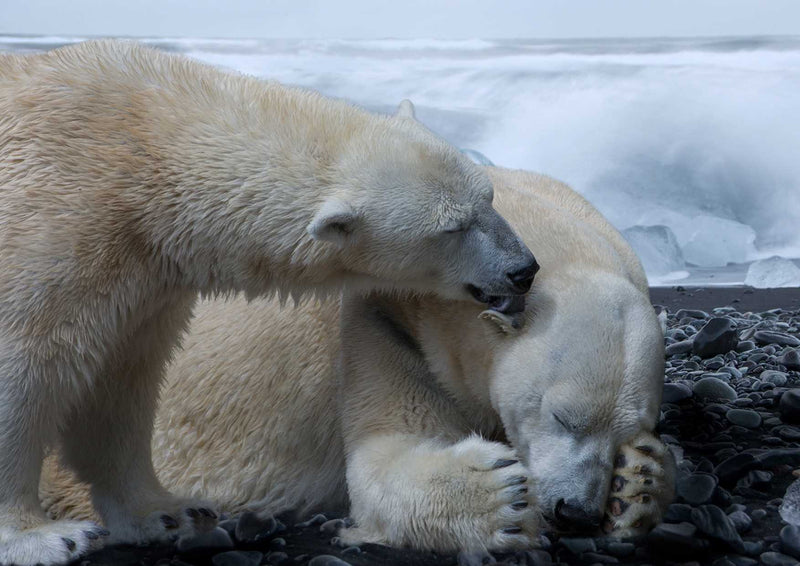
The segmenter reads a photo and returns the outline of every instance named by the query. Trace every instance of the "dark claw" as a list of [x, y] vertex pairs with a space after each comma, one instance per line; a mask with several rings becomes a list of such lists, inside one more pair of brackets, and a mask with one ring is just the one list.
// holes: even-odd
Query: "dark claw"
[[619, 454], [615, 457], [614, 462], [614, 467], [617, 468], [621, 468], [625, 466], [626, 464], [626, 459], [624, 455], [623, 454]]
[[524, 494], [528, 492], [528, 487], [524, 485], [520, 485], [509, 492], [512, 496], [520, 495]]
[[161, 521], [166, 529], [172, 529], [176, 528], [180, 525], [177, 520], [171, 516], [167, 515], [161, 515]]
[[652, 471], [650, 467], [646, 465], [642, 465], [638, 467], [637, 473], [639, 473], [645, 475], [652, 475]]
[[96, 531], [99, 536], [108, 536], [110, 535], [110, 531], [109, 530], [104, 528], [100, 528], [100, 529]]
[[501, 532], [505, 534], [517, 534], [522, 532], [521, 528], [517, 526], [512, 526], [514, 527], [509, 527], [503, 528]]
[[506, 485], [510, 486], [522, 484], [527, 482], [527, 478], [528, 477], [519, 475], [520, 476], [514, 476], [510, 478], [506, 481]]
[[97, 533], [93, 531], [84, 531], [85, 536], [89, 539], [92, 540], [96, 540], [101, 536]]
[[195, 519], [199, 517], [200, 513], [197, 509], [193, 508], [188, 508], [187, 510], [186, 508], [186, 513], [190, 518]]
[[203, 515], [210, 518], [215, 519], [217, 518], [217, 514], [213, 511], [209, 509], [205, 508], [198, 508], [199, 512]]
[[528, 502], [524, 500], [520, 500], [515, 502], [511, 504], [511, 507], [516, 510], [520, 510], [525, 508], [528, 507]]
[[510, 459], [500, 459], [495, 462], [492, 467], [493, 470], [504, 468], [518, 463], [518, 460]]
[[64, 537], [62, 537], [62, 540], [66, 546], [69, 551], [74, 551], [76, 548], [76, 542], [72, 539]]
[[614, 516], [618, 516], [625, 512], [629, 506], [629, 503], [625, 502], [620, 499], [616, 498], [612, 498], [610, 501], [610, 505], [611, 511]]
[[644, 454], [649, 456], [653, 454], [654, 453], [654, 449], [649, 446], [643, 445], [641, 446], [637, 446], [636, 449]]
[[612, 492], [619, 492], [623, 489], [627, 482], [625, 478], [621, 476], [614, 476], [612, 480]]

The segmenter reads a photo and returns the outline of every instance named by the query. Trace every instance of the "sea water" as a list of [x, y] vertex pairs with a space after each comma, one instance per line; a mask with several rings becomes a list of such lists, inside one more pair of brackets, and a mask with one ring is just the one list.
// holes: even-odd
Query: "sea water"
[[[564, 180], [589, 199], [627, 236], [641, 255], [652, 283], [743, 283], [749, 262], [774, 256], [800, 258], [800, 38], [762, 38], [570, 40], [228, 40], [153, 38], [144, 41], [166, 50], [183, 53], [212, 64], [315, 89], [380, 112], [390, 112], [404, 97], [413, 101], [421, 121], [458, 146], [478, 150], [498, 165], [538, 171]], [[1, 51], [39, 51], [82, 39], [76, 38], [0, 36]]]

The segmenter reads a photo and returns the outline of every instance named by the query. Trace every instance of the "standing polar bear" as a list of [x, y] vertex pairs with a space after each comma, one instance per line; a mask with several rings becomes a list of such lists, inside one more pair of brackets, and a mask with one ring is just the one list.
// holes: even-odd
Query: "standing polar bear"
[[276, 291], [293, 294], [347, 287], [431, 291], [453, 298], [508, 296], [527, 292], [537, 267], [532, 255], [492, 207], [492, 185], [484, 172], [413, 120], [375, 116], [317, 94], [231, 74], [129, 43], [107, 41], [86, 43], [32, 56], [0, 55], [0, 564], [64, 563], [88, 551], [104, 530], [92, 522], [47, 520], [36, 497], [45, 445], [59, 441], [66, 461], [92, 488], [92, 498], [114, 541], [129, 542], [164, 540], [215, 524], [216, 514], [206, 503], [169, 494], [158, 481], [151, 464], [150, 439], [160, 376], [190, 317], [197, 294], [242, 291], [250, 296]]
[[[182, 350], [169, 370], [156, 423], [153, 447], [158, 478], [172, 489], [185, 494], [205, 493], [227, 510], [253, 509], [273, 513], [292, 508], [304, 513], [348, 506], [357, 526], [340, 534], [344, 539], [443, 551], [522, 548], [535, 542], [541, 514], [561, 530], [636, 535], [656, 523], [672, 497], [674, 464], [664, 445], [651, 434], [658, 420], [664, 368], [663, 334], [649, 301], [647, 283], [633, 250], [593, 207], [563, 184], [531, 173], [488, 168], [499, 209], [537, 253], [542, 266], [524, 313], [483, 311], [474, 304], [430, 298], [402, 299], [386, 294], [347, 295], [343, 302], [309, 302], [294, 309], [282, 308], [276, 300], [202, 302]], [[82, 489], [62, 476], [43, 482], [43, 501], [53, 515], [88, 516], [92, 513]]]

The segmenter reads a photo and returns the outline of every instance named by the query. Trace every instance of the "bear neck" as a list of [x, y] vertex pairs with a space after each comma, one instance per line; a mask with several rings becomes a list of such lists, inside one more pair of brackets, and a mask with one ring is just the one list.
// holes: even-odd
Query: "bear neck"
[[155, 180], [146, 193], [142, 218], [153, 247], [159, 251], [179, 285], [192, 287], [204, 292], [242, 291], [253, 296], [290, 286], [293, 293], [335, 286], [348, 277], [337, 245], [312, 240], [305, 229], [324, 200], [345, 183], [338, 161], [350, 142], [382, 120], [341, 102], [329, 100], [315, 94], [243, 77], [229, 77], [207, 93], [200, 107], [185, 106], [160, 122], [153, 145], [158, 151], [150, 177]]

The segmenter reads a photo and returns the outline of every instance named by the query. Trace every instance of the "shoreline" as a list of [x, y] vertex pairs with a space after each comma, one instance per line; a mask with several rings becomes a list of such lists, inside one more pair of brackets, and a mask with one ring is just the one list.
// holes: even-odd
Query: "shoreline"
[[800, 288], [793, 287], [787, 288], [758, 289], [746, 286], [686, 286], [676, 285], [667, 287], [650, 287], [650, 298], [653, 305], [665, 307], [671, 312], [681, 309], [697, 309], [709, 311], [717, 307], [732, 307], [741, 312], [763, 312], [778, 308], [790, 311], [800, 311]]

